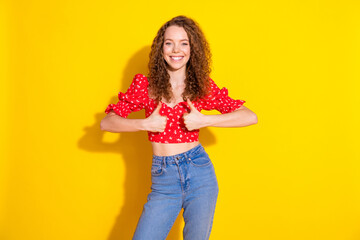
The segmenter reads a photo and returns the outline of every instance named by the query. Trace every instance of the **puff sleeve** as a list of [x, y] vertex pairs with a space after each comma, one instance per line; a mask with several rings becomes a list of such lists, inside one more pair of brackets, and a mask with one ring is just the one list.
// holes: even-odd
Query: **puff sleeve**
[[148, 93], [147, 89], [148, 83], [147, 79], [144, 75], [140, 74], [136, 74], [133, 79], [131, 84], [125, 93], [119, 92], [118, 97], [119, 101], [115, 104], [109, 104], [104, 112], [107, 114], [112, 110], [118, 115], [125, 118], [132, 112], [139, 111], [145, 108], [145, 107], [148, 102]]
[[228, 89], [224, 87], [221, 89], [216, 85], [214, 81], [210, 78], [211, 93], [208, 96], [204, 102], [203, 100], [202, 106], [203, 104], [202, 109], [207, 110], [216, 110], [223, 114], [224, 113], [229, 113], [234, 111], [241, 107], [246, 101], [244, 100], [238, 99], [234, 99], [228, 96]]

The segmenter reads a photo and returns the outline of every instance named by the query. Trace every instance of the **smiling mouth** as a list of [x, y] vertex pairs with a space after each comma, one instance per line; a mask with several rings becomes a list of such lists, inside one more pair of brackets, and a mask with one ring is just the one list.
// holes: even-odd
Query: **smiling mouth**
[[175, 61], [179, 61], [183, 59], [185, 57], [181, 56], [178, 57], [172, 56], [170, 58]]

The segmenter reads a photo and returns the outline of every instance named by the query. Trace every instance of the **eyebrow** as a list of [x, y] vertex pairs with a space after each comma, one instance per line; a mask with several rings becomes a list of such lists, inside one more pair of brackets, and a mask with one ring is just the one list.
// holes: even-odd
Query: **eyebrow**
[[[190, 41], [187, 39], [182, 39], [179, 41]], [[163, 41], [170, 40], [172, 41], [172, 39], [166, 39]]]

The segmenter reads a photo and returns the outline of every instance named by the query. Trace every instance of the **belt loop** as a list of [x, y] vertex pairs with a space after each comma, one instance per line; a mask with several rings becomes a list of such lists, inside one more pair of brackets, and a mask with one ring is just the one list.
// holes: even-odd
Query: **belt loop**
[[166, 168], [166, 162], [165, 158], [167, 157], [163, 156], [162, 163], [164, 168]]
[[189, 162], [188, 159], [189, 161], [187, 153], [184, 153], [184, 156], [187, 163]]

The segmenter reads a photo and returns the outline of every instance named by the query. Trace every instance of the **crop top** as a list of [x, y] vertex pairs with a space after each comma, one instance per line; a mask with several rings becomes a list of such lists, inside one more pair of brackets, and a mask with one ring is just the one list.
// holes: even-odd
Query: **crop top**
[[[198, 141], [199, 129], [188, 131], [185, 125], [182, 116], [185, 112], [189, 112], [190, 108], [186, 101], [177, 103], [173, 108], [162, 102], [162, 106], [160, 109], [159, 114], [167, 117], [167, 121], [165, 129], [163, 132], [154, 132], [148, 131], [148, 138], [150, 142], [167, 143], [182, 143]], [[131, 84], [125, 93], [119, 92], [118, 97], [119, 101], [115, 104], [109, 104], [104, 112], [107, 114], [112, 110], [118, 115], [125, 118], [132, 112], [138, 111], [144, 109], [146, 118], [150, 116], [157, 106], [156, 101], [148, 96], [148, 80], [146, 76], [142, 74], [136, 74]], [[215, 109], [222, 114], [231, 112], [241, 107], [246, 101], [242, 100], [235, 100], [229, 97], [227, 88], [220, 89], [211, 78], [209, 78], [210, 82], [211, 90], [205, 97], [192, 102], [194, 106], [198, 111], [205, 110], [213, 110]]]

